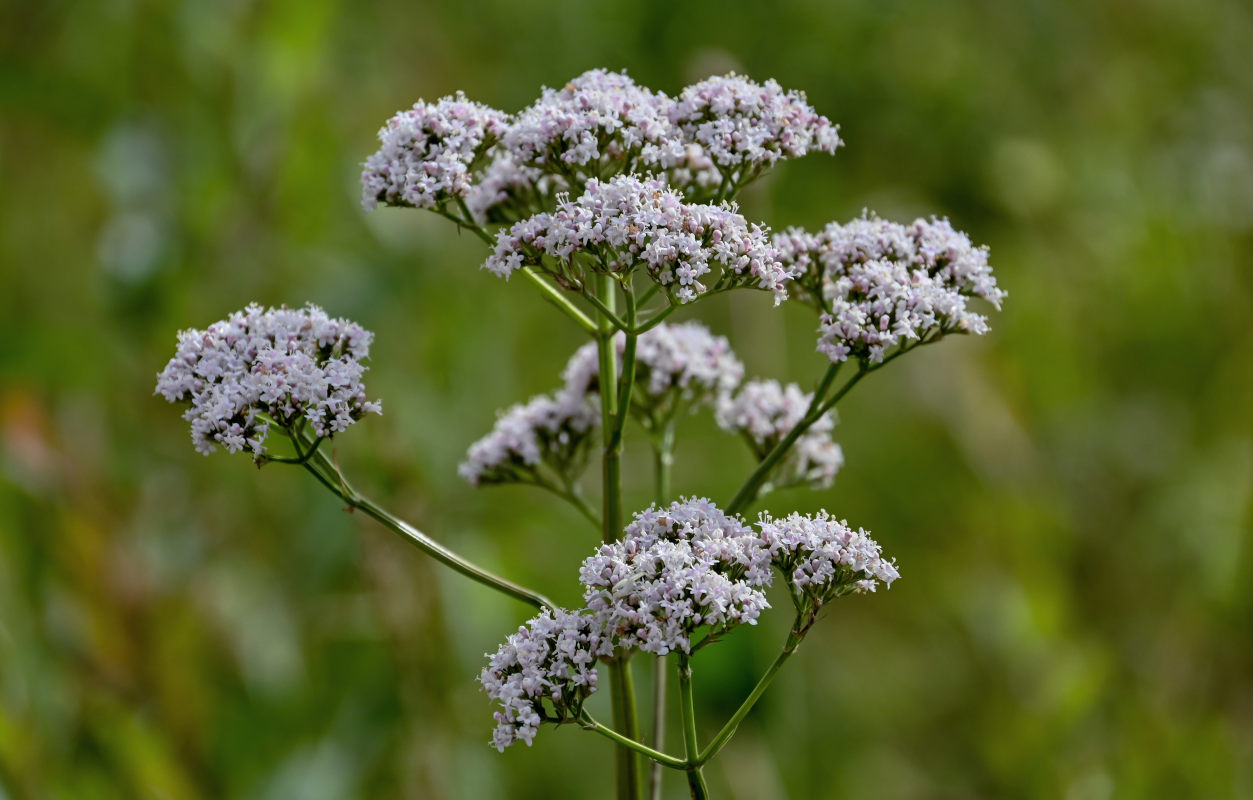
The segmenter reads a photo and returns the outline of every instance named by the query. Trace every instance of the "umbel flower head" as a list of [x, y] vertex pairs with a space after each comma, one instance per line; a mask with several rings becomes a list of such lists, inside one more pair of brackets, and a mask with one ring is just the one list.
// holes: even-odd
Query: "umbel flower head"
[[493, 715], [497, 723], [492, 742], [499, 752], [520, 739], [530, 746], [542, 722], [561, 723], [579, 718], [584, 700], [597, 688], [596, 659], [613, 655], [613, 640], [604, 634], [602, 622], [591, 613], [558, 609], [544, 611], [519, 628], [489, 659], [488, 666], [482, 670], [479, 680], [491, 699], [502, 707]]
[[705, 628], [710, 642], [739, 624], [755, 624], [761, 612], [769, 605], [761, 588], [770, 583], [769, 554], [761, 546], [759, 536], [736, 517], [726, 515], [706, 499], [684, 499], [665, 508], [652, 507], [638, 514], [620, 541], [604, 545], [584, 562], [580, 570], [587, 607], [602, 617], [622, 648], [635, 648], [661, 655], [674, 651], [693, 652], [692, 635]]
[[[726, 338], [712, 334], [706, 326], [696, 322], [663, 324], [639, 335], [637, 342], [635, 379], [638, 393], [633, 396], [632, 411], [655, 417], [664, 417], [677, 411], [680, 406], [695, 409], [713, 402], [734, 390], [743, 378], [744, 368], [732, 350]], [[595, 343], [588, 343], [578, 349], [562, 373], [566, 392], [577, 395], [599, 392], [599, 361]], [[625, 350], [625, 336], [620, 333], [614, 338], [620, 355]]]
[[879, 584], [890, 586], [899, 576], [895, 563], [882, 557], [881, 548], [864, 529], [852, 530], [845, 521], [835, 519], [824, 511], [810, 517], [795, 513], [778, 520], [763, 512], [758, 523], [761, 541], [776, 568], [780, 570], [791, 589], [794, 597], [804, 604], [803, 609], [813, 612], [832, 599], [855, 592], [874, 592]]
[[603, 177], [636, 167], [663, 168], [678, 162], [686, 154], [682, 136], [670, 119], [671, 99], [638, 85], [626, 74], [594, 68], [573, 79], [560, 89], [545, 88], [537, 101], [519, 114], [503, 140], [502, 147], [519, 167], [535, 168], [547, 173], [586, 178]]
[[[794, 383], [783, 385], [775, 380], [755, 380], [744, 384], [735, 396], [725, 396], [718, 402], [715, 413], [717, 424], [725, 431], [742, 434], [760, 461], [804, 418], [813, 397]], [[775, 484], [777, 488], [808, 483], [817, 488], [828, 488], [844, 462], [841, 447], [831, 439], [835, 421], [828, 411], [797, 439], [784, 461], [777, 469]]]
[[508, 115], [458, 94], [430, 103], [419, 101], [409, 110], [395, 114], [379, 132], [380, 148], [366, 161], [362, 175], [363, 205], [368, 210], [380, 204], [421, 208], [437, 207], [453, 198], [463, 198], [469, 193], [473, 180], [472, 171], [476, 163], [507, 129]]
[[968, 299], [978, 296], [998, 308], [1005, 295], [997, 286], [984, 248], [974, 246], [967, 235], [955, 230], [945, 218], [919, 219], [906, 226], [865, 215], [846, 224], [833, 223], [815, 235], [794, 228], [775, 238], [780, 254], [792, 273], [799, 299], [814, 303], [824, 312], [820, 319], [818, 350], [836, 363], [855, 358], [880, 363], [892, 348], [955, 332], [981, 335], [989, 330], [986, 317], [968, 308]]
[[698, 144], [728, 179], [738, 181], [749, 172], [770, 166], [780, 159], [801, 157], [812, 151], [833, 153], [842, 143], [838, 135], [838, 127], [813, 110], [802, 91], [786, 91], [773, 79], [761, 84], [732, 73], [725, 76], [712, 77], [684, 89], [671, 108], [671, 117], [688, 141]]
[[519, 481], [532, 482], [542, 479], [538, 471], [545, 464], [567, 481], [573, 479], [587, 457], [588, 434], [600, 422], [599, 399], [562, 391], [553, 396], [538, 395], [526, 403], [512, 406], [501, 415], [491, 432], [469, 447], [466, 460], [459, 466], [459, 474], [473, 485]]
[[559, 282], [569, 287], [584, 287], [588, 272], [625, 275], [640, 267], [679, 302], [690, 302], [708, 289], [703, 280], [719, 264], [722, 269], [721, 279], [728, 285], [747, 284], [774, 292], [777, 303], [786, 297], [789, 272], [781, 264], [763, 226], [748, 223], [731, 205], [691, 204], [659, 178], [619, 175], [607, 181], [590, 180], [583, 194], [576, 199], [561, 197], [554, 212], [542, 212], [499, 232], [494, 253], [483, 267], [504, 278], [523, 266], [534, 265], [557, 276]]
[[328, 317], [319, 307], [265, 309], [255, 303], [204, 330], [185, 330], [179, 334], [177, 352], [159, 375], [155, 391], [173, 403], [190, 403], [183, 417], [190, 422], [194, 448], [207, 455], [220, 446], [229, 452], [250, 451], [259, 459], [264, 455], [270, 420], [289, 428], [305, 422], [318, 437], [328, 437], [343, 430], [367, 413], [381, 413], [381, 403], [368, 401], [362, 379], [372, 334], [353, 322]]

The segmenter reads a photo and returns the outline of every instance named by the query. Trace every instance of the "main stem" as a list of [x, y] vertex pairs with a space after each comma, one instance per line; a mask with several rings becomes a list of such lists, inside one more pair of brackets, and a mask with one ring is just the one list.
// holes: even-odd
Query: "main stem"
[[695, 723], [694, 701], [692, 684], [691, 655], [679, 651], [678, 655], [679, 665], [678, 669], [679, 675], [680, 705], [681, 711], [685, 753], [689, 767], [687, 773], [689, 787], [693, 800], [707, 800], [709, 793], [701, 770]]
[[[655, 502], [660, 506], [670, 501], [671, 492], [671, 474], [673, 462], [674, 436], [673, 423], [667, 422], [653, 447], [654, 460]], [[656, 656], [654, 660], [654, 690], [652, 746], [659, 750], [664, 749], [667, 663], [665, 656]], [[662, 800], [662, 765], [654, 762], [649, 775], [649, 797], [653, 800]]]
[[[598, 312], [597, 319], [599, 373], [604, 445], [602, 464], [603, 516], [602, 538], [607, 544], [620, 538], [622, 530], [622, 496], [621, 461], [622, 442], [618, 416], [629, 411], [617, 408], [619, 395], [617, 357], [613, 324], [607, 315]], [[639, 740], [633, 680], [627, 655], [623, 655], [608, 662], [614, 724], [614, 728], [628, 739]], [[640, 792], [638, 762], [635, 751], [619, 743], [615, 749], [618, 800], [638, 800]], [[598, 277], [598, 293], [602, 302], [611, 313], [616, 309], [615, 283], [610, 276], [602, 275]]]

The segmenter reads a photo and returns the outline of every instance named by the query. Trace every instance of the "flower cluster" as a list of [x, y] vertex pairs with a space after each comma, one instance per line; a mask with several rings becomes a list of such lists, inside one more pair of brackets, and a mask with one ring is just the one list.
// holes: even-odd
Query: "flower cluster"
[[498, 222], [515, 219], [529, 214], [531, 209], [550, 206], [556, 194], [568, 189], [568, 183], [562, 176], [546, 173], [535, 167], [518, 165], [507, 151], [498, 151], [492, 163], [484, 170], [480, 179], [470, 190], [466, 198], [466, 204], [474, 220]]
[[761, 588], [770, 583], [769, 555], [761, 546], [759, 537], [737, 517], [726, 515], [706, 499], [681, 500], [664, 509], [653, 507], [637, 515], [622, 540], [602, 546], [597, 553], [585, 560], [580, 570], [588, 608], [601, 615], [622, 646], [662, 655], [674, 651], [693, 652], [692, 635], [706, 626], [712, 639], [740, 624], [755, 624], [760, 614], [769, 605]]
[[[665, 415], [677, 410], [680, 403], [692, 409], [713, 402], [734, 390], [743, 378], [744, 367], [735, 355], [725, 337], [716, 336], [700, 323], [690, 322], [671, 325], [661, 324], [639, 336], [636, 348], [636, 386], [640, 393], [633, 398], [633, 409], [652, 415]], [[563, 373], [566, 391], [576, 395], [599, 391], [599, 363], [595, 343], [589, 343], [579, 348], [569, 361]], [[615, 340], [620, 355], [625, 349], [625, 336], [619, 333]]]
[[537, 101], [519, 114], [501, 144], [518, 165], [540, 168], [551, 173], [577, 172], [586, 177], [599, 177], [636, 165], [647, 167], [669, 167], [684, 157], [685, 149], [681, 134], [668, 117], [673, 102], [667, 97], [638, 85], [626, 74], [594, 69], [580, 75], [558, 90], [545, 88]]
[[396, 113], [379, 132], [380, 148], [366, 161], [362, 175], [363, 204], [368, 211], [381, 202], [390, 205], [424, 208], [436, 207], [453, 198], [464, 198], [471, 189], [474, 165], [508, 128], [508, 117], [504, 113], [468, 99], [459, 93], [433, 103], [417, 102], [411, 110]]
[[473, 485], [518, 481], [529, 482], [539, 478], [537, 471], [541, 464], [548, 464], [562, 479], [570, 480], [585, 460], [589, 433], [599, 422], [599, 399], [562, 391], [553, 396], [538, 395], [526, 403], [512, 406], [501, 415], [491, 432], [469, 447], [466, 460], [459, 466], [459, 474]]
[[640, 266], [679, 302], [690, 302], [708, 289], [701, 279], [712, 271], [713, 262], [722, 265], [724, 282], [743, 281], [775, 293], [776, 304], [786, 297], [789, 272], [779, 260], [764, 228], [749, 223], [733, 207], [686, 203], [682, 195], [657, 178], [620, 175], [607, 181], [591, 180], [578, 199], [561, 198], [554, 213], [541, 212], [500, 232], [494, 253], [483, 267], [503, 277], [528, 264], [555, 272], [563, 285], [584, 286], [584, 268], [600, 273], [625, 274]]
[[778, 159], [802, 157], [811, 151], [833, 153], [842, 144], [836, 126], [809, 105], [802, 91], [786, 91], [773, 79], [760, 84], [733, 73], [728, 75], [713, 77], [684, 89], [673, 105], [671, 115], [687, 140], [698, 144], [725, 175], [739, 182], [751, 170], [773, 165]]
[[259, 459], [266, 454], [265, 444], [271, 420], [288, 429], [304, 421], [318, 437], [328, 437], [346, 428], [367, 413], [381, 413], [381, 404], [367, 400], [362, 378], [372, 334], [348, 320], [329, 318], [319, 307], [266, 309], [254, 304], [203, 330], [185, 330], [179, 334], [177, 352], [158, 376], [156, 392], [172, 403], [191, 403], [183, 418], [190, 422], [194, 448], [207, 455], [220, 445], [229, 452], [250, 451]]
[[479, 680], [491, 699], [503, 707], [493, 715], [497, 723], [492, 743], [500, 752], [520, 739], [530, 745], [542, 722], [549, 721], [558, 723], [578, 719], [584, 701], [597, 687], [596, 659], [613, 655], [613, 641], [602, 633], [603, 625], [591, 614], [558, 609], [544, 611], [526, 623], [490, 656], [488, 666], [482, 670]]
[[[805, 416], [812, 398], [795, 383], [784, 386], [774, 380], [757, 380], [746, 383], [734, 397], [726, 396], [718, 403], [715, 413], [717, 424], [725, 431], [742, 433], [759, 459], [763, 459]], [[821, 417], [795, 442], [779, 469], [776, 486], [789, 486], [807, 483], [820, 488], [829, 487], [843, 464], [842, 449], [831, 439], [835, 423], [829, 412]]]
[[818, 350], [836, 364], [854, 357], [880, 363], [891, 348], [952, 332], [983, 334], [988, 330], [986, 317], [968, 308], [970, 297], [982, 298], [998, 308], [1005, 295], [997, 286], [984, 248], [974, 246], [967, 235], [953, 229], [947, 219], [919, 219], [908, 226], [890, 222], [868, 214], [845, 225], [833, 223], [816, 235], [793, 229], [774, 239], [795, 280], [795, 285], [824, 310], [820, 323]]
[[836, 520], [824, 511], [811, 517], [794, 513], [778, 521], [763, 513], [758, 524], [762, 544], [770, 554], [772, 562], [781, 571], [797, 598], [808, 601], [807, 609], [813, 611], [836, 597], [855, 592], [874, 592], [880, 582], [887, 587], [900, 576], [895, 563], [882, 557], [881, 548], [864, 529], [852, 530], [845, 521]]
[[638, 649], [662, 656], [675, 651], [689, 654], [741, 624], [754, 624], [768, 604], [763, 589], [771, 584], [774, 568], [782, 572], [797, 605], [803, 635], [823, 604], [845, 594], [874, 591], [880, 583], [888, 587], [899, 576], [894, 564], [882, 558], [880, 548], [863, 529], [855, 532], [823, 511], [815, 516], [792, 515], [778, 521], [763, 513], [756, 530], [702, 498], [685, 498], [664, 507], [654, 506], [636, 514], [619, 541], [601, 546], [580, 568], [586, 606], [576, 611], [543, 611], [506, 640], [480, 675], [481, 684], [500, 706], [493, 743], [500, 750], [520, 739], [530, 744], [542, 722], [559, 723], [580, 718], [583, 701], [597, 688], [596, 662]]

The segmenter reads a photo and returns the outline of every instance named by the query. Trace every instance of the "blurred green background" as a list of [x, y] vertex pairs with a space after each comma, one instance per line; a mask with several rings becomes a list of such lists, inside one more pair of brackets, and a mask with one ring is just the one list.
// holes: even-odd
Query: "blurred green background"
[[[469, 489], [454, 473], [465, 447], [489, 428], [495, 409], [552, 386], [579, 333], [524, 285], [480, 273], [481, 247], [430, 214], [358, 209], [357, 170], [393, 110], [458, 90], [510, 112], [589, 67], [626, 68], [639, 82], [667, 92], [728, 68], [804, 90], [848, 141], [837, 155], [787, 164], [743, 198], [747, 214], [777, 227], [849, 219], [866, 206], [897, 219], [938, 212], [988, 245], [1009, 300], [986, 339], [955, 339], [876, 374], [844, 403], [838, 434], [848, 461], [833, 490], [772, 495], [768, 508], [830, 509], [874, 531], [905, 576], [889, 593], [839, 602], [709, 773], [716, 795], [737, 798], [1253, 798], [1253, 421], [1253, 12], [1242, 0], [960, 4], [902, 1], [357, 3], [345, 0], [8, 2], [0, 33], [0, 799], [583, 798], [610, 794], [608, 743], [574, 728], [544, 729], [533, 749], [489, 750], [492, 710], [473, 677], [527, 610], [436, 567], [371, 521], [352, 517], [301, 472], [191, 451], [185, 424], [151, 389], [181, 327], [202, 327], [247, 303], [318, 303], [377, 332], [368, 384], [386, 410], [335, 440], [337, 455], [358, 484], [454, 547], [567, 603], [577, 600], [576, 568], [595, 540], [573, 513], [523, 488]], [[729, 336], [752, 374], [814, 380], [813, 316], [752, 294], [717, 298], [688, 313]], [[698, 701], [706, 737], [731, 713], [783, 640], [783, 611], [696, 659]], [[700, 417], [683, 434], [675, 488], [726, 499], [749, 466], [747, 452]], [[647, 504], [646, 455], [634, 440], [628, 507]]]

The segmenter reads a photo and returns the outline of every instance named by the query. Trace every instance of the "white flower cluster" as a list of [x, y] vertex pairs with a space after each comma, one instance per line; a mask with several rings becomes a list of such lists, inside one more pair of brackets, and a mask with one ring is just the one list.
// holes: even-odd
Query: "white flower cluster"
[[381, 203], [430, 209], [452, 198], [464, 198], [470, 191], [473, 180], [473, 166], [508, 128], [508, 116], [483, 104], [467, 100], [462, 93], [431, 103], [418, 101], [411, 110], [399, 112], [379, 131], [380, 147], [365, 163], [362, 175], [363, 205], [369, 211]]
[[[500, 704], [493, 744], [500, 750], [521, 739], [530, 745], [541, 723], [577, 720], [584, 700], [596, 689], [596, 662], [638, 649], [660, 655], [676, 652], [689, 653], [740, 625], [754, 623], [769, 605], [762, 590], [771, 584], [773, 568], [782, 571], [800, 611], [809, 613], [800, 634], [809, 628], [822, 604], [848, 593], [874, 591], [880, 582], [887, 587], [899, 576], [894, 564], [882, 558], [879, 546], [862, 530], [854, 532], [824, 512], [812, 517], [795, 514], [777, 521], [763, 514], [756, 530], [702, 498], [684, 499], [664, 507], [652, 506], [637, 514], [619, 541], [605, 545], [583, 562], [580, 572], [587, 607], [574, 611], [546, 611], [529, 621], [491, 656], [479, 679], [491, 698]], [[695, 643], [692, 638], [703, 630], [705, 635]]]
[[501, 145], [518, 165], [542, 168], [547, 172], [561, 173], [574, 168], [587, 177], [603, 176], [607, 170], [617, 171], [624, 166], [667, 167], [685, 157], [685, 147], [681, 134], [668, 117], [672, 102], [665, 96], [638, 85], [626, 74], [595, 69], [583, 73], [558, 90], [545, 88], [537, 102], [518, 114]]
[[665, 288], [680, 302], [690, 302], [708, 289], [701, 279], [712, 271], [711, 263], [721, 264], [728, 277], [775, 293], [776, 304], [787, 297], [788, 270], [781, 264], [763, 227], [748, 223], [733, 207], [688, 203], [661, 179], [622, 174], [607, 181], [591, 180], [578, 199], [561, 198], [554, 213], [542, 212], [499, 232], [495, 251], [483, 267], [504, 278], [525, 265], [543, 265], [546, 256], [566, 282], [579, 286], [584, 266], [600, 273], [622, 274], [642, 265], [652, 279]]
[[742, 176], [745, 169], [772, 165], [781, 158], [799, 158], [811, 151], [833, 153], [842, 143], [838, 135], [838, 127], [813, 110], [802, 91], [786, 91], [773, 79], [761, 84], [732, 73], [725, 76], [715, 76], [684, 89], [675, 102], [671, 114], [687, 140], [700, 145], [708, 156], [723, 172]]
[[957, 332], [983, 334], [989, 330], [986, 317], [968, 308], [970, 297], [982, 298], [998, 308], [1006, 293], [998, 288], [984, 248], [974, 246], [967, 235], [953, 229], [947, 219], [919, 219], [908, 226], [890, 222], [868, 214], [845, 225], [833, 223], [816, 235], [793, 229], [775, 238], [782, 259], [788, 266], [797, 284], [823, 307], [817, 349], [835, 363], [861, 357], [872, 363], [881, 362], [892, 348], [935, 335]]
[[473, 485], [534, 480], [540, 463], [549, 464], [560, 476], [568, 476], [585, 461], [588, 435], [599, 423], [600, 412], [598, 399], [563, 391], [553, 396], [540, 395], [523, 404], [514, 405], [501, 414], [491, 432], [473, 444], [468, 450], [466, 459], [459, 467], [458, 473]]
[[864, 529], [852, 530], [845, 521], [836, 520], [824, 511], [811, 517], [794, 513], [778, 521], [763, 513], [758, 524], [762, 544], [768, 551], [772, 561], [799, 596], [809, 599], [812, 610], [837, 597], [854, 592], [874, 592], [879, 583], [889, 587], [900, 576], [894, 562], [882, 558], [881, 548]]
[[602, 616], [621, 646], [663, 655], [673, 651], [691, 652], [693, 633], [707, 625], [715, 637], [740, 624], [755, 624], [762, 610], [769, 607], [762, 588], [770, 582], [769, 555], [761, 548], [759, 537], [738, 518], [726, 515], [705, 498], [679, 501], [664, 509], [653, 507], [637, 515], [622, 540], [602, 546], [597, 553], [585, 560], [580, 570], [587, 607]]
[[550, 199], [560, 192], [567, 190], [569, 184], [562, 176], [546, 173], [535, 167], [518, 165], [507, 151], [498, 151], [493, 161], [483, 172], [481, 178], [470, 190], [466, 198], [467, 207], [476, 221], [504, 221], [528, 215], [531, 209], [551, 205]]
[[488, 666], [482, 670], [479, 680], [491, 699], [503, 707], [493, 715], [497, 723], [492, 742], [499, 752], [520, 739], [530, 746], [541, 723], [547, 721], [558, 723], [578, 719], [584, 699], [596, 690], [597, 682], [596, 662], [598, 658], [611, 656], [614, 648], [612, 640], [602, 633], [603, 625], [591, 614], [557, 609], [544, 611], [526, 623], [490, 656]]
[[[706, 326], [696, 322], [669, 324], [662, 323], [638, 336], [636, 348], [636, 386], [645, 396], [636, 395], [633, 404], [637, 400], [652, 408], [672, 408], [679, 402], [689, 403], [692, 408], [708, 404], [734, 390], [743, 378], [744, 368], [725, 337], [713, 335]], [[566, 391], [578, 395], [599, 391], [599, 364], [596, 343], [588, 343], [579, 348], [569, 361], [563, 373]], [[625, 350], [625, 336], [620, 333], [614, 338], [620, 356]]]
[[172, 403], [191, 403], [183, 418], [190, 422], [194, 447], [206, 455], [219, 446], [230, 452], [249, 451], [260, 459], [264, 454], [270, 419], [288, 428], [304, 420], [318, 437], [328, 437], [346, 428], [367, 413], [381, 413], [381, 404], [367, 400], [362, 379], [372, 334], [353, 322], [329, 317], [314, 304], [299, 310], [286, 308], [266, 309], [254, 304], [203, 330], [186, 330], [179, 333], [177, 352], [158, 376], [156, 392]]
[[[715, 413], [717, 423], [724, 431], [742, 433], [759, 459], [763, 458], [804, 418], [813, 395], [803, 392], [795, 382], [784, 386], [775, 380], [756, 380], [745, 383], [734, 397], [726, 396], [719, 401]], [[819, 488], [829, 488], [844, 461], [841, 447], [831, 439], [835, 423], [829, 412], [818, 419], [794, 444], [787, 457], [778, 469], [778, 486], [789, 486], [807, 483]]]

